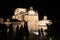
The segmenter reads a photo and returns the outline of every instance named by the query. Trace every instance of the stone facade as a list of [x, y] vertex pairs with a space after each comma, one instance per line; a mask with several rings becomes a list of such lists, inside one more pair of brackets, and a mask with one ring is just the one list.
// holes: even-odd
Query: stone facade
[[[31, 30], [31, 29], [34, 30], [38, 30], [38, 25], [37, 25], [39, 20], [38, 19], [38, 13], [35, 12], [36, 11], [31, 10], [33, 11], [32, 13], [30, 10], [29, 9], [27, 13], [27, 9], [23, 8], [17, 8], [18, 9], [15, 9], [13, 17], [12, 15], [12, 19], [24, 20], [23, 19], [28, 22], [28, 29]], [[34, 12], [34, 15], [33, 13], [33, 12]], [[24, 18], [23, 16], [24, 14]], [[29, 11], [30, 11], [30, 12], [29, 13]], [[31, 13], [31, 14], [30, 15], [30, 13]]]

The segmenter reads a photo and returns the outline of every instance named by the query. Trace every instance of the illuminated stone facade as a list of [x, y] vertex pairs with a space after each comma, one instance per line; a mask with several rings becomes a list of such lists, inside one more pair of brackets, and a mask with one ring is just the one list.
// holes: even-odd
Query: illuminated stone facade
[[[28, 10], [28, 13], [26, 8], [17, 8], [18, 9], [15, 9], [13, 17], [12, 15], [12, 19], [24, 20], [23, 19], [28, 22], [28, 28], [30, 32], [31, 28], [33, 30], [38, 30], [38, 24], [37, 26], [38, 22], [38, 13], [36, 13], [36, 12], [32, 10]], [[24, 19], [23, 17], [24, 14]], [[30, 15], [30, 13], [31, 13], [31, 14]]]
[[51, 20], [47, 20], [47, 16], [45, 16], [44, 15], [43, 20], [38, 20], [38, 12], [33, 10], [33, 7], [30, 7], [30, 11], [29, 9], [28, 12], [26, 8], [19, 8], [15, 9], [14, 14], [12, 17], [12, 19], [24, 20], [28, 22], [28, 27], [29, 31], [32, 30], [37, 30], [43, 28], [43, 30], [46, 29], [47, 31], [47, 27], [46, 23], [49, 24], [50, 22], [49, 21]]

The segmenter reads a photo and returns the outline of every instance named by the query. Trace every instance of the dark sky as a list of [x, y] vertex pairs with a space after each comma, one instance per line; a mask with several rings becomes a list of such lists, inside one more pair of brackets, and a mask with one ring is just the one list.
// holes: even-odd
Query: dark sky
[[[20, 7], [24, 8], [22, 7], [26, 8], [30, 8], [28, 7], [33, 6], [35, 10], [38, 10], [39, 15], [39, 19], [43, 19], [42, 18], [44, 14], [48, 16], [50, 20], [51, 19], [58, 18], [60, 17], [59, 12], [60, 14], [59, 10], [57, 10], [59, 6], [56, 4], [58, 4], [55, 0], [55, 2], [51, 0], [47, 1], [49, 0], [1, 0], [0, 3], [0, 15], [1, 13], [0, 17], [6, 18], [13, 15], [14, 14], [14, 10], [19, 7]], [[57, 6], [57, 7], [56, 8], [56, 6]]]

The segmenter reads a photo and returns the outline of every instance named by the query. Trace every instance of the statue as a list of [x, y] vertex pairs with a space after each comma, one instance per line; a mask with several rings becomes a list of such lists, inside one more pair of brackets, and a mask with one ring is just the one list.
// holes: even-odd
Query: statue
[[43, 29], [43, 33], [45, 37], [47, 33], [44, 31], [45, 30], [47, 30], [48, 26], [47, 28], [47, 23], [49, 25], [53, 23], [49, 21], [51, 21], [52, 20], [48, 20], [46, 15], [45, 14], [43, 18], [40, 22], [40, 29], [43, 28]]
[[34, 15], [35, 14], [35, 10], [34, 12], [33, 7], [30, 7], [30, 10], [28, 12], [29, 15]]
[[38, 12], [37, 9], [35, 15], [38, 15]]
[[52, 20], [48, 20], [46, 15], [44, 16], [42, 21], [44, 21], [45, 25], [48, 24], [49, 25], [53, 23], [49, 22]]

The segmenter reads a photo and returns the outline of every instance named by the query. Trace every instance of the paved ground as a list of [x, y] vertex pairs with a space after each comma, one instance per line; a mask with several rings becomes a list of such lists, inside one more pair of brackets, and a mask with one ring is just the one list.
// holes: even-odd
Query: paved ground
[[32, 33], [29, 34], [29, 39], [27, 40], [40, 40], [40, 38], [36, 35]]
[[27, 40], [49, 40], [49, 37], [45, 37], [39, 38], [40, 37], [32, 33], [29, 34], [29, 39]]

